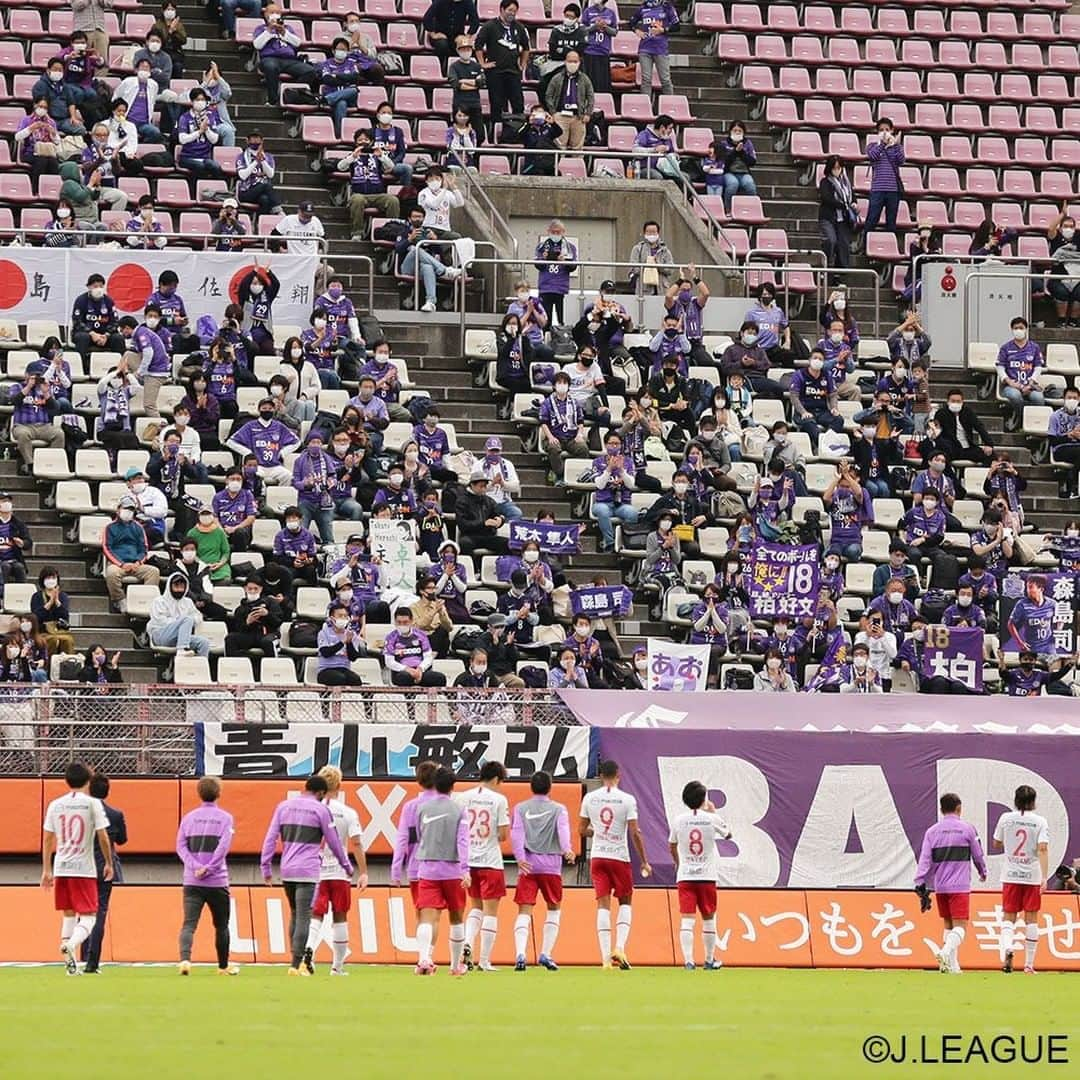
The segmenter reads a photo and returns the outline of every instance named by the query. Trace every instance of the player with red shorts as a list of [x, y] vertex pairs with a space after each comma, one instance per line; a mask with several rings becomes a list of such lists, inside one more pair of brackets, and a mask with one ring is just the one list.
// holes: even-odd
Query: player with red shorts
[[[583, 838], [592, 837], [590, 868], [597, 902], [597, 936], [604, 967], [618, 966], [622, 971], [631, 969], [625, 951], [630, 930], [633, 883], [628, 842], [631, 838], [640, 857], [642, 878], [649, 878], [651, 871], [639, 826], [636, 799], [619, 789], [619, 768], [614, 761], [605, 761], [600, 766], [601, 787], [588, 793], [581, 802], [579, 832]], [[611, 947], [611, 899], [614, 895], [618, 903], [615, 948]]]
[[533, 911], [538, 895], [543, 897], [547, 910], [537, 963], [549, 971], [559, 970], [552, 956], [560, 928], [563, 891], [562, 861], [572, 864], [576, 857], [572, 849], [569, 816], [565, 807], [549, 798], [553, 780], [548, 773], [539, 770], [529, 779], [533, 797], [515, 807], [510, 835], [512, 849], [519, 871], [514, 900], [519, 907], [514, 929], [516, 961], [515, 971], [527, 970], [527, 946]]
[[[1005, 812], [998, 821], [993, 836], [994, 850], [1004, 850], [1005, 864], [1002, 876], [1002, 905], [1005, 924], [1000, 945], [1004, 972], [1011, 973], [1013, 965], [1013, 954], [1023, 940], [1025, 951], [1024, 973], [1035, 974], [1034, 962], [1038, 941], [1037, 923], [1043, 888], [1048, 876], [1049, 844], [1049, 828], [1046, 818], [1033, 812], [1036, 804], [1036, 791], [1028, 785], [1022, 785], [1015, 790], [1014, 801], [1015, 811]], [[1025, 935], [1021, 940], [1016, 922], [1019, 912], [1024, 913]]]

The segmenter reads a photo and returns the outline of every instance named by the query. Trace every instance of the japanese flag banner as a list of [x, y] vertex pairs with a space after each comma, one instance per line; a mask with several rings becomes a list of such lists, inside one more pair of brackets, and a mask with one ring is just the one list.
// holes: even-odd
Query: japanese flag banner
[[983, 654], [984, 632], [981, 628], [960, 628], [934, 624], [927, 627], [923, 654], [921, 675], [924, 679], [943, 677], [960, 684], [974, 692], [981, 692], [983, 688]]
[[649, 638], [647, 649], [648, 689], [654, 691], [704, 692], [706, 688], [710, 655], [710, 645], [683, 644]]
[[312, 255], [204, 252], [170, 247], [154, 251], [90, 248], [60, 249], [8, 249], [0, 261], [0, 316], [22, 322], [32, 319], [49, 319], [68, 325], [74, 300], [85, 291], [86, 278], [92, 273], [101, 273], [106, 279], [106, 289], [121, 315], [138, 315], [156, 286], [159, 273], [172, 269], [179, 277], [178, 295], [184, 300], [192, 327], [199, 316], [210, 315], [220, 323], [227, 305], [238, 302], [239, 281], [257, 265], [275, 274], [281, 286], [272, 306], [275, 323], [307, 325], [315, 298], [314, 281], [319, 257]]

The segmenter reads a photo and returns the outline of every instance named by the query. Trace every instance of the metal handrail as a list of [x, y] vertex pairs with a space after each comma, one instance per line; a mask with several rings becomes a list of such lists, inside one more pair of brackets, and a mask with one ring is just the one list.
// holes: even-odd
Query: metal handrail
[[464, 177], [469, 195], [477, 196], [487, 213], [492, 232], [496, 233], [497, 229], [502, 231], [503, 236], [515, 257], [519, 256], [519, 244], [509, 225], [499, 212], [476, 178], [467, 170], [455, 170], [456, 174]]

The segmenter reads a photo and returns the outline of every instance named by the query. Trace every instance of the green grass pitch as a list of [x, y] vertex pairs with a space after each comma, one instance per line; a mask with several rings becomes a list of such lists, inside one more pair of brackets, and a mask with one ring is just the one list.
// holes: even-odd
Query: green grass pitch
[[443, 966], [433, 978], [418, 978], [405, 968], [352, 966], [348, 979], [331, 979], [323, 963], [314, 978], [287, 978], [283, 967], [245, 967], [238, 978], [221, 978], [205, 966], [183, 979], [170, 967], [106, 967], [101, 977], [67, 978], [59, 967], [0, 968], [0, 1075], [11, 1080], [35, 1078], [146, 1078], [150, 1080], [327, 1076], [405, 1079], [419, 1075], [536, 1079], [721, 1077], [725, 1080], [875, 1077], [1000, 1076], [1045, 1072], [1046, 1064], [983, 1064], [977, 1055], [965, 1065], [866, 1063], [862, 1046], [869, 1035], [884, 1035], [895, 1046], [907, 1034], [909, 1057], [919, 1056], [919, 1036], [927, 1035], [930, 1058], [943, 1031], [989, 1042], [997, 1035], [1025, 1036], [1031, 1054], [1038, 1035], [1064, 1035], [1070, 1066], [1080, 1063], [1080, 989], [1073, 974], [1006, 975], [990, 972], [951, 977], [925, 972], [728, 969], [716, 972], [636, 968], [630, 972], [566, 968], [555, 974], [536, 969], [452, 979]]

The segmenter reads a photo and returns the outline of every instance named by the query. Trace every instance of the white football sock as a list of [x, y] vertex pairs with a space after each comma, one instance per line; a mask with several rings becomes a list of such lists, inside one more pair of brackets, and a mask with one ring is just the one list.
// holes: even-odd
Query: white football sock
[[332, 930], [333, 936], [332, 941], [333, 967], [338, 970], [342, 969], [349, 947], [349, 935], [347, 923], [335, 923]]
[[1036, 925], [1029, 924], [1026, 928], [1025, 955], [1025, 966], [1033, 968], [1038, 942], [1039, 931]]
[[476, 908], [470, 910], [467, 916], [465, 924], [465, 942], [471, 950], [474, 948], [477, 936], [480, 933], [483, 917], [482, 909]]
[[965, 936], [965, 930], [961, 927], [954, 927], [947, 932], [944, 939], [943, 952], [951, 964], [956, 957], [960, 946]]
[[309, 932], [306, 943], [306, 947], [314, 952], [317, 948], [320, 941], [322, 930], [323, 919], [312, 915], [309, 927]]
[[422, 923], [417, 926], [416, 933], [416, 937], [418, 948], [418, 963], [423, 963], [430, 962], [432, 957], [433, 937], [433, 929], [431, 924], [426, 923]]
[[703, 919], [702, 927], [705, 956], [705, 962], [713, 961], [716, 948], [716, 939], [717, 937], [715, 916], [707, 919]]
[[[694, 963], [694, 938], [695, 920], [694, 916], [682, 916], [680, 924], [680, 946], [685, 964]], [[710, 958], [706, 949], [706, 959]]]
[[451, 924], [449, 933], [450, 951], [450, 962], [452, 971], [461, 967], [465, 940], [465, 929], [463, 924]]
[[496, 937], [498, 924], [497, 916], [483, 915], [481, 919], [480, 940], [480, 962], [484, 965], [489, 965]]
[[96, 915], [78, 915], [76, 925], [69, 938], [69, 944], [72, 951], [76, 951], [89, 936], [96, 922]]
[[515, 956], [526, 956], [529, 932], [531, 925], [531, 916], [526, 914], [519, 914], [515, 921], [514, 928]]
[[619, 906], [616, 921], [616, 949], [622, 953], [625, 949], [629, 935], [632, 917], [632, 910], [629, 904]]
[[548, 910], [544, 925], [542, 937], [542, 953], [551, 958], [559, 934], [561, 915], [561, 911], [552, 911]]
[[606, 908], [597, 909], [596, 921], [598, 942], [603, 962], [607, 963], [611, 956], [611, 929], [610, 910]]
[[69, 941], [77, 921], [77, 916], [63, 916], [62, 921], [61, 938], [61, 942], [65, 943]]

